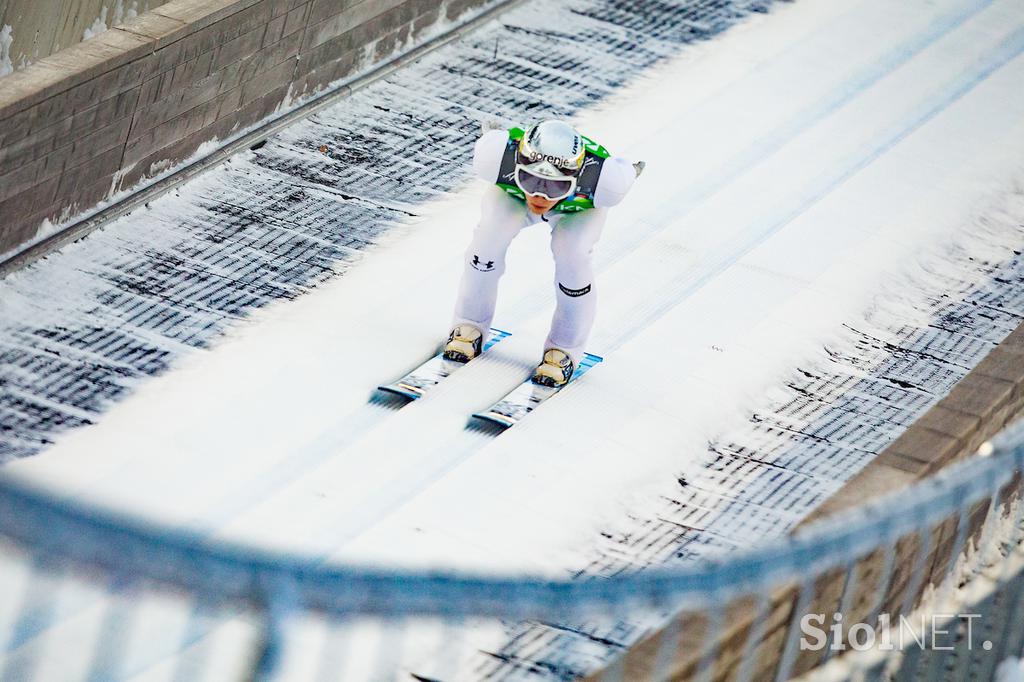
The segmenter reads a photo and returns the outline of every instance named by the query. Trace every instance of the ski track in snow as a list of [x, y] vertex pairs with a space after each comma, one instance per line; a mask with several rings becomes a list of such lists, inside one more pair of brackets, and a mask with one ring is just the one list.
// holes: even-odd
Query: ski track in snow
[[[1024, 98], [1012, 88], [1024, 72], [1024, 12], [1009, 1], [861, 2], [841, 9], [808, 0], [753, 21], [708, 44], [691, 46], [768, 6], [752, 2], [634, 3], [533, 1], [486, 28], [316, 115], [91, 237], [0, 283], [1, 457], [12, 471], [90, 497], [227, 537], [310, 551], [326, 560], [367, 560], [499, 570], [527, 570], [592, 579], [669, 563], [704, 561], [785, 533], [936, 401], [1023, 318]], [[473, 186], [462, 190], [472, 140], [483, 117], [518, 123], [544, 113], [573, 114], [582, 127], [612, 149], [652, 162], [633, 194], [614, 214], [598, 250], [602, 306], [591, 349], [608, 358], [586, 378], [498, 439], [463, 427], [466, 415], [514, 383], [536, 357], [551, 305], [543, 233], [524, 234], [514, 243], [495, 325], [514, 332], [496, 351], [447, 380], [430, 398], [397, 412], [366, 400], [370, 388], [426, 356], [443, 333], [475, 199]], [[567, 679], [601, 665], [660, 621], [661, 613], [572, 624], [527, 623], [470, 632], [459, 670], [443, 679]], [[34, 629], [8, 645], [7, 665], [42, 642], [50, 625], [89, 620], [100, 608], [96, 594], [77, 593], [39, 607]], [[144, 673], [176, 654], [150, 643], [124, 669]], [[390, 357], [367, 355], [358, 334], [395, 340]], [[413, 648], [403, 666], [426, 673], [436, 664]], [[207, 625], [187, 641], [225, 635]], [[571, 19], [580, 23], [576, 38], [557, 31]], [[237, 323], [280, 299], [293, 301]], [[103, 412], [135, 390], [139, 393], [100, 419]], [[673, 165], [672, 148], [681, 149], [687, 164]]]

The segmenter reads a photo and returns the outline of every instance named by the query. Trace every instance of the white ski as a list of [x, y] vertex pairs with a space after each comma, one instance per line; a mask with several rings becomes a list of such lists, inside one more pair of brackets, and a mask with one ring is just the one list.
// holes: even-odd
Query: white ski
[[[399, 395], [412, 400], [418, 399], [431, 389], [458, 369], [466, 364], [445, 359], [440, 351], [439, 353], [426, 361], [399, 379], [389, 384], [377, 386], [379, 390]], [[490, 337], [481, 352], [485, 352], [497, 343], [510, 335], [510, 333], [492, 328]]]
[[500, 425], [503, 429], [513, 426], [542, 403], [550, 398], [578, 379], [591, 368], [603, 360], [600, 356], [585, 353], [584, 358], [574, 372], [569, 382], [559, 387], [550, 387], [538, 385], [528, 379], [486, 410], [473, 414], [472, 417]]

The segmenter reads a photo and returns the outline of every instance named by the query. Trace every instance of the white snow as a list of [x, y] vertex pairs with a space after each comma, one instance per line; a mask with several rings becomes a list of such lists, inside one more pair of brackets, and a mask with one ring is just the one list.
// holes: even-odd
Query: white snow
[[14, 69], [11, 58], [10, 51], [11, 45], [13, 41], [13, 34], [11, 25], [4, 25], [0, 30], [0, 77], [12, 73]]
[[[107, 24], [107, 19], [110, 8], [105, 5], [102, 6], [100, 14], [89, 27], [84, 30], [83, 35], [83, 41], [94, 37], [108, 30], [110, 26], [116, 26], [127, 20], [137, 17], [139, 13], [138, 8], [138, 2], [134, 0], [130, 5], [126, 7], [123, 0], [115, 0], [110, 25]], [[144, 7], [143, 11], [147, 11]]]
[[100, 16], [95, 19], [91, 26], [84, 30], [82, 39], [83, 41], [88, 40], [108, 30], [107, 22], [108, 6], [103, 6], [101, 10]]
[[[346, 275], [300, 299], [263, 310], [209, 353], [195, 354], [174, 371], [148, 383], [95, 426], [74, 431], [42, 455], [7, 466], [8, 471], [81, 498], [200, 528], [219, 537], [310, 553], [331, 560], [565, 575], [586, 559], [597, 531], [619, 525], [626, 512], [655, 508], [663, 491], [717, 433], [743, 422], [786, 372], [811, 357], [850, 320], [857, 320], [892, 283], [911, 282], [922, 264], [939, 269], [954, 242], [971, 249], [971, 219], [1024, 179], [1024, 17], [1018, 0], [981, 3], [961, 0], [865, 1], [859, 3], [799, 2], [752, 22], [665, 65], [577, 123], [611, 149], [649, 164], [631, 197], [614, 210], [598, 250], [601, 308], [590, 350], [606, 357], [588, 376], [498, 439], [465, 431], [466, 418], [522, 379], [537, 359], [551, 311], [548, 235], [535, 228], [513, 243], [495, 325], [514, 335], [442, 384], [429, 398], [386, 415], [366, 403], [375, 388], [431, 354], [447, 327], [464, 247], [476, 216], [479, 186], [434, 204], [425, 220], [402, 229], [391, 242]], [[902, 314], [914, 315], [921, 296], [911, 288], [901, 292]]]
[[125, 7], [123, 0], [116, 0], [113, 7], [113, 15], [112, 26], [116, 26], [127, 20], [134, 18], [138, 16], [138, 2], [133, 0], [129, 6]]

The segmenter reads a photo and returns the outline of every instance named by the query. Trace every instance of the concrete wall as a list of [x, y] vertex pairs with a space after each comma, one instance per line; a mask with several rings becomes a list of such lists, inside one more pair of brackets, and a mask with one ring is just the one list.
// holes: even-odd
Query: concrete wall
[[427, 30], [441, 22], [451, 22], [480, 6], [497, 4], [494, 0], [174, 0], [82, 43], [58, 52], [0, 80], [0, 254], [14, 252], [31, 242], [49, 223], [61, 223], [191, 155], [207, 140], [226, 138], [333, 81], [363, 70], [399, 49], [424, 41]]
[[[81, 42], [87, 30], [92, 30], [99, 22], [108, 28], [163, 4], [168, 0], [0, 0], [0, 28], [10, 27], [10, 43], [6, 56], [12, 69], [19, 69], [61, 50]], [[0, 53], [0, 77], [4, 72], [4, 56]]]

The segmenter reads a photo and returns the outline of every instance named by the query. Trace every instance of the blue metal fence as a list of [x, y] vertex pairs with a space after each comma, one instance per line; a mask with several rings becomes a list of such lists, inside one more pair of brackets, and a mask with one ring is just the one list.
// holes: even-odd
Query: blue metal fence
[[[315, 560], [229, 545], [98, 509], [71, 504], [12, 479], [0, 479], [0, 679], [226, 679], [410, 679], [410, 675], [445, 666], [444, 676], [423, 673], [423, 679], [538, 679], [566, 677], [564, 670], [530, 670], [513, 662], [487, 666], [473, 660], [483, 641], [499, 641], [510, 632], [507, 624], [532, 618], [551, 623], [614, 619], [623, 614], [647, 613], [648, 631], [612, 663], [590, 673], [594, 679], [788, 679], [828, 662], [833, 669], [881, 672], [887, 667], [901, 678], [925, 670], [927, 679], [938, 679], [969, 664], [992, 675], [999, 660], [1021, 654], [1021, 634], [1010, 609], [1019, 608], [1021, 580], [1013, 570], [1021, 538], [1020, 484], [1024, 463], [1024, 424], [1018, 424], [988, 446], [988, 454], [964, 461], [911, 488], [815, 524], [789, 538], [707, 565], [585, 581], [390, 570], [381, 567], [325, 566]], [[953, 579], [989, 581], [988, 614], [979, 617], [996, 642], [987, 649], [972, 647], [961, 631], [953, 640], [954, 663], [936, 663], [940, 647], [859, 655], [833, 645], [848, 641], [858, 622], [880, 634], [886, 621], [908, 616], [923, 596], [938, 604]], [[829, 634], [824, 649], [809, 647], [805, 616], [816, 613], [846, 617], [837, 630], [832, 621], [819, 623]], [[1004, 587], [1014, 594], [997, 598]]]

